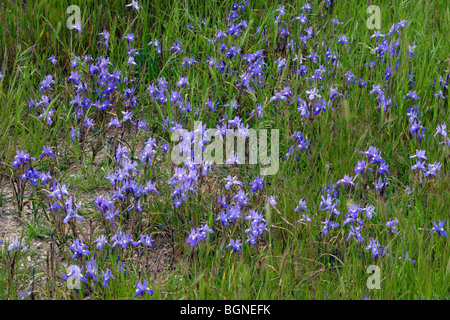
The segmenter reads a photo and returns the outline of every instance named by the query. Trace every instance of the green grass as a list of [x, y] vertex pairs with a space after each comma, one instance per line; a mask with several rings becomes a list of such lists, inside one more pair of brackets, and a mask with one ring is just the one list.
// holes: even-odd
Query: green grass
[[[280, 167], [277, 174], [265, 177], [266, 185], [258, 201], [254, 201], [248, 184], [259, 172], [260, 166], [215, 167], [212, 177], [201, 182], [197, 193], [178, 211], [170, 200], [171, 188], [166, 182], [175, 173], [170, 158], [159, 150], [156, 163], [147, 174], [157, 183], [161, 196], [152, 196], [144, 203], [144, 212], [136, 220], [147, 219], [141, 229], [135, 230], [134, 239], [142, 232], [152, 232], [159, 245], [148, 251], [153, 267], [145, 268], [138, 260], [138, 250], [127, 251], [124, 257], [116, 247], [96, 254], [102, 270], [111, 269], [115, 278], [106, 289], [98, 282], [82, 286], [84, 294], [95, 299], [130, 299], [135, 290], [134, 285], [139, 276], [148, 279], [154, 295], [146, 299], [361, 299], [368, 294], [374, 299], [443, 299], [449, 296], [450, 254], [448, 238], [429, 233], [433, 221], [444, 220], [448, 231], [450, 204], [448, 187], [450, 167], [449, 152], [434, 135], [436, 126], [445, 122], [450, 127], [447, 92], [445, 100], [435, 98], [440, 76], [447, 77], [450, 66], [450, 45], [446, 39], [450, 31], [450, 4], [446, 1], [380, 1], [382, 34], [394, 23], [407, 19], [408, 25], [398, 37], [402, 51], [396, 71], [394, 58], [391, 84], [385, 91], [393, 101], [387, 114], [378, 109], [369, 91], [377, 84], [385, 85], [384, 70], [377, 59], [377, 72], [368, 70], [368, 63], [375, 58], [373, 32], [366, 27], [367, 5], [359, 1], [342, 1], [333, 6], [331, 14], [323, 8], [326, 1], [315, 1], [307, 26], [314, 26], [315, 40], [339, 48], [340, 64], [334, 77], [326, 76], [324, 96], [328, 99], [328, 84], [345, 93], [333, 109], [304, 120], [294, 104], [283, 102], [267, 103], [262, 120], [249, 115], [257, 104], [264, 104], [278, 91], [288, 84], [293, 92], [305, 98], [310, 85], [308, 79], [321, 63], [330, 68], [332, 62], [323, 60], [325, 50], [320, 49], [319, 64], [307, 63], [309, 74], [302, 77], [293, 74], [299, 65], [291, 52], [276, 50], [278, 28], [272, 23], [279, 2], [255, 0], [239, 17], [248, 21], [248, 29], [238, 38], [226, 37], [224, 43], [241, 47], [241, 55], [264, 49], [266, 69], [272, 76], [264, 80], [265, 86], [247, 94], [234, 85], [246, 63], [242, 60], [232, 62], [237, 75], [222, 74], [202, 63], [217, 50], [207, 42], [218, 29], [226, 30], [225, 18], [234, 1], [139, 1], [141, 10], [137, 13], [120, 0], [95, 1], [88, 7], [81, 1], [35, 1], [24, 6], [21, 1], [1, 2], [0, 7], [0, 70], [4, 73], [0, 83], [0, 206], [9, 205], [3, 215], [19, 215], [11, 183], [16, 173], [11, 166], [16, 150], [26, 149], [37, 158], [44, 145], [57, 146], [59, 154], [53, 177], [68, 185], [82, 206], [79, 212], [85, 219], [83, 226], [77, 225], [91, 251], [88, 261], [96, 249], [93, 242], [100, 233], [109, 233], [93, 203], [96, 193], [105, 195], [110, 183], [102, 177], [112, 168], [111, 131], [104, 132], [110, 113], [96, 117], [97, 129], [84, 144], [70, 141], [70, 129], [75, 125], [72, 87], [67, 81], [74, 56], [107, 55], [115, 68], [135, 79], [139, 77], [137, 116], [148, 121], [149, 133], [135, 135], [130, 125], [118, 139], [131, 150], [141, 146], [151, 137], [170, 144], [170, 134], [162, 125], [166, 117], [176, 114], [176, 107], [157, 103], [145, 93], [148, 85], [163, 75], [173, 87], [180, 76], [187, 76], [190, 84], [183, 92], [193, 106], [184, 123], [186, 128], [193, 129], [194, 121], [200, 120], [213, 129], [226, 110], [223, 105], [239, 97], [239, 110], [229, 109], [229, 120], [237, 114], [253, 128], [280, 129]], [[22, 232], [30, 248], [20, 254], [21, 261], [33, 260], [43, 252], [51, 257], [49, 245], [52, 233], [56, 242], [55, 261], [47, 267], [46, 258], [37, 263], [16, 264], [14, 279], [8, 278], [6, 244], [0, 248], [0, 299], [19, 299], [17, 292], [30, 288], [32, 280], [31, 269], [35, 267], [35, 294], [37, 299], [76, 299], [75, 291], [68, 289], [62, 278], [71, 262], [72, 231], [67, 225], [62, 233], [44, 209], [48, 204], [43, 190], [31, 190], [29, 183], [25, 196], [30, 213], [21, 215]], [[212, 205], [225, 190], [220, 184], [229, 173], [240, 178], [255, 210], [264, 211], [270, 230], [258, 247], [244, 245], [240, 254], [224, 249], [231, 239], [245, 239], [246, 221], [225, 229], [214, 221], [219, 211]], [[347, 174], [352, 175], [356, 162], [366, 158], [358, 152], [367, 150], [369, 146], [375, 146], [389, 165], [390, 176], [383, 197], [370, 188], [341, 189], [338, 220], [341, 226], [324, 235], [320, 233], [326, 213], [318, 210], [324, 188]], [[352, 239], [347, 242], [348, 225], [341, 227], [349, 203], [372, 204], [378, 215], [364, 225], [364, 244]], [[40, 97], [39, 84], [47, 74], [54, 74], [55, 82], [51, 96], [56, 113], [50, 126], [33, 110], [29, 112], [27, 99]], [[411, 166], [416, 148], [425, 150], [430, 163], [437, 161], [442, 163], [440, 178], [428, 180], [421, 188]], [[426, 136], [420, 144], [409, 133], [407, 110], [413, 104], [402, 97], [414, 89], [420, 97], [419, 109]], [[215, 231], [209, 241], [191, 249], [186, 241], [191, 220], [196, 227], [207, 222]], [[282, 159], [294, 142], [291, 134], [301, 130], [310, 142], [310, 153], [304, 150], [288, 160]], [[81, 6], [83, 34], [66, 28], [66, 8], [72, 4]], [[129, 32], [137, 35], [132, 47], [138, 49], [137, 65], [131, 70], [126, 63], [127, 44], [122, 38]], [[366, 248], [370, 237], [379, 240], [391, 256], [374, 260]], [[381, 290], [367, 288], [367, 268], [374, 264], [381, 268]], [[312, 222], [306, 225], [295, 223], [301, 217], [294, 211], [299, 199], [306, 199]], [[340, 77], [349, 71], [369, 82], [365, 88], [349, 84]], [[297, 41], [307, 28], [294, 19], [289, 24], [289, 31]], [[109, 50], [97, 44], [104, 29], [111, 32]], [[286, 3], [287, 17], [299, 15], [302, 4]], [[264, 206], [263, 197], [276, 195], [278, 212]], [[194, 56], [200, 63], [188, 68], [180, 68], [183, 56]], [[334, 33], [347, 35], [351, 42], [348, 46], [335, 45]], [[220, 103], [215, 114], [203, 106], [210, 96]], [[154, 37], [160, 40], [164, 51], [160, 56], [148, 44]], [[398, 233], [392, 234], [384, 223], [393, 218], [398, 218]], [[276, 71], [276, 60], [281, 56], [292, 62], [282, 71]], [[177, 39], [183, 42], [183, 54], [177, 55], [169, 49]], [[115, 265], [122, 259], [127, 263], [127, 276], [121, 275]], [[36, 169], [47, 172], [53, 165], [44, 159]], [[334, 17], [343, 22], [337, 33], [329, 20]], [[302, 46], [297, 55], [311, 55], [312, 46]], [[408, 72], [414, 73], [415, 87], [408, 86]], [[59, 58], [55, 68], [47, 59], [53, 54]], [[258, 25], [266, 29], [265, 36], [255, 35]], [[413, 59], [408, 54], [408, 44], [416, 46]], [[5, 233], [0, 239], [6, 243], [12, 235]], [[406, 251], [416, 264], [404, 260]], [[408, 195], [404, 190], [407, 185], [415, 189]], [[199, 23], [204, 18], [209, 19], [206, 28]], [[102, 149], [93, 160], [93, 149]], [[196, 28], [196, 32], [187, 29], [188, 22]], [[236, 191], [226, 193], [229, 202]], [[118, 103], [117, 116], [124, 109]], [[43, 245], [40, 254], [36, 244]]]

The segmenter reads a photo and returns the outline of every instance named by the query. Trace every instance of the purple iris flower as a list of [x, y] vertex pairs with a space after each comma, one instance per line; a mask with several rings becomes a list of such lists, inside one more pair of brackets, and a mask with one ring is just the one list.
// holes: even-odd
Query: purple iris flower
[[230, 244], [225, 247], [225, 249], [232, 247], [230, 248], [232, 248], [234, 252], [241, 252], [241, 249], [242, 243], [239, 242], [239, 239], [233, 240], [234, 239], [230, 239]]
[[116, 279], [113, 275], [112, 277], [111, 270], [109, 269], [107, 269], [106, 272], [102, 271], [102, 279], [104, 280], [103, 283], [103, 287], [107, 287], [109, 284], [110, 279], [113, 278], [111, 279]]
[[432, 229], [429, 233], [430, 234], [434, 232], [435, 232], [441, 236], [447, 236], [447, 232], [444, 230], [444, 226], [445, 222], [443, 221], [439, 221], [439, 224], [436, 224], [436, 222], [432, 221], [434, 227]]
[[153, 290], [151, 290], [148, 286], [148, 282], [149, 281], [145, 280], [141, 283], [141, 281], [137, 282], [137, 280], [135, 285], [136, 287], [136, 291], [133, 295], [133, 297], [135, 297], [139, 296], [143, 297], [145, 293], [147, 293], [151, 295], [153, 295]]

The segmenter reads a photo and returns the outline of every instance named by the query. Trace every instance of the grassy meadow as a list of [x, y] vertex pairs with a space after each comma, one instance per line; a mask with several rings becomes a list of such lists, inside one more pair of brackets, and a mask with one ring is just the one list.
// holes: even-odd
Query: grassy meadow
[[[142, 1], [121, 1], [2, 1], [0, 10], [0, 299], [55, 299], [278, 299], [282, 300], [313, 299], [377, 300], [446, 299], [450, 296], [450, 245], [448, 236], [450, 207], [450, 142], [447, 134], [450, 123], [448, 83], [450, 76], [450, 1], [269, 1], [261, 0], [237, 1]], [[280, 133], [278, 141], [269, 140], [268, 151], [277, 143], [279, 164], [275, 174], [261, 175], [264, 164], [224, 155], [225, 164], [188, 161], [178, 164], [173, 159], [180, 131], [186, 144], [198, 134], [204, 147], [227, 136], [226, 129], [232, 129], [245, 137], [249, 129]], [[368, 28], [369, 5], [379, 6], [380, 29]], [[72, 18], [71, 4], [80, 8], [80, 24], [67, 27]], [[215, 136], [206, 138], [208, 130], [215, 130]]]

